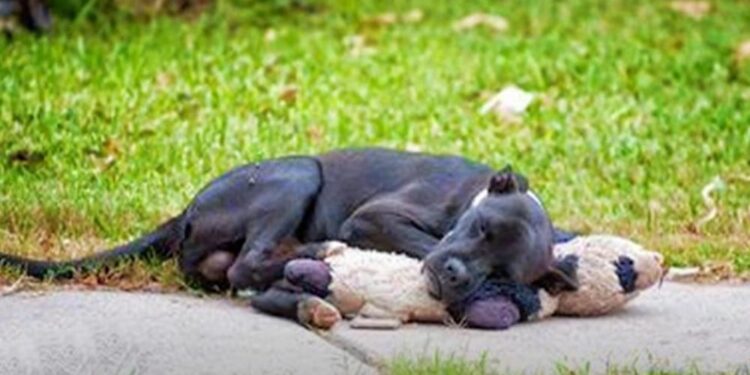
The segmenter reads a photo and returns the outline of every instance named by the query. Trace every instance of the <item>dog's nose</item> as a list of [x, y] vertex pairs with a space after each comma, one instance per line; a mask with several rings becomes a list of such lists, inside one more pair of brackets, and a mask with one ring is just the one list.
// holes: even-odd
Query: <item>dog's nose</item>
[[471, 277], [465, 264], [460, 260], [453, 257], [446, 260], [443, 266], [443, 269], [445, 277], [444, 280], [452, 287], [458, 287], [463, 286], [469, 284]]

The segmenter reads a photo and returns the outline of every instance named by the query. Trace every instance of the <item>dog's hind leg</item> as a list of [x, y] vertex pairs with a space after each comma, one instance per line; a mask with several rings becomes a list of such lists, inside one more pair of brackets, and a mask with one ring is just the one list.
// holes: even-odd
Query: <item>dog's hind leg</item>
[[253, 198], [245, 208], [247, 215], [251, 216], [247, 223], [244, 237], [245, 241], [236, 260], [228, 272], [229, 281], [234, 288], [242, 289], [250, 287], [261, 290], [268, 286], [267, 281], [278, 279], [283, 269], [283, 263], [279, 265], [272, 253], [283, 240], [295, 239], [305, 218], [316, 199], [322, 185], [319, 165], [315, 161], [307, 159], [284, 160], [285, 162], [267, 166], [260, 176], [258, 182], [253, 188]]

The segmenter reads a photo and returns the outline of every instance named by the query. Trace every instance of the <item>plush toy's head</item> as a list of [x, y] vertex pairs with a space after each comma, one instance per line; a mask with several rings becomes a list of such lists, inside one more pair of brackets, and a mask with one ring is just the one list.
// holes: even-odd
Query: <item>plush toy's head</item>
[[647, 250], [635, 243], [620, 237], [605, 235], [588, 235], [555, 246], [554, 252], [558, 259], [575, 265], [580, 286], [578, 291], [560, 293], [557, 314], [574, 315], [599, 315], [617, 309], [636, 296], [639, 291], [649, 288], [659, 282], [663, 273], [661, 254]]

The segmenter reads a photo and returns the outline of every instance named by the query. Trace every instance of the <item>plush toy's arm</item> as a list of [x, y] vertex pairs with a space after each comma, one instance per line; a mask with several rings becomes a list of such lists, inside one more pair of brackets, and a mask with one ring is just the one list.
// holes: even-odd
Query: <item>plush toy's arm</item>
[[508, 328], [517, 323], [521, 320], [521, 315], [518, 307], [509, 298], [502, 296], [497, 296], [486, 299], [479, 300], [472, 303], [465, 310], [463, 319], [468, 326], [476, 328], [500, 330]]
[[328, 296], [329, 292], [329, 286], [333, 280], [328, 265], [322, 261], [310, 259], [295, 259], [286, 264], [284, 271], [284, 279], [291, 284], [300, 288], [305, 292], [324, 298]]
[[535, 318], [543, 306], [537, 289], [526, 285], [489, 280], [465, 300], [449, 305], [448, 310], [454, 319], [471, 327], [489, 329], [505, 329], [519, 322]]

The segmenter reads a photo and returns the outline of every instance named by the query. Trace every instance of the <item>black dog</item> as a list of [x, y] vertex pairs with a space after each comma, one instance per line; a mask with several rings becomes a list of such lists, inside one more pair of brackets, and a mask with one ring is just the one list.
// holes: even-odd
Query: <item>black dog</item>
[[41, 262], [0, 254], [0, 262], [24, 267], [29, 275], [43, 277], [51, 273], [58, 277], [71, 276], [74, 270], [104, 264], [123, 256], [151, 253], [165, 257], [176, 256], [185, 275], [205, 287], [266, 289], [281, 276], [284, 265], [271, 257], [271, 252], [284, 240], [292, 239], [302, 243], [338, 240], [360, 247], [401, 252], [425, 260], [425, 269], [430, 276], [432, 294], [448, 302], [463, 298], [490, 275], [523, 283], [544, 280], [573, 287], [575, 282], [556, 270], [551, 251], [555, 233], [542, 206], [530, 191], [524, 178], [507, 170], [498, 172], [487, 166], [458, 157], [401, 152], [381, 149], [335, 151], [315, 157], [286, 157], [243, 166], [230, 171], [207, 185], [183, 212], [154, 231], [128, 244], [83, 259], [66, 262]]

